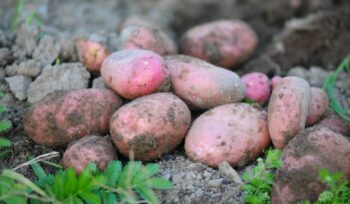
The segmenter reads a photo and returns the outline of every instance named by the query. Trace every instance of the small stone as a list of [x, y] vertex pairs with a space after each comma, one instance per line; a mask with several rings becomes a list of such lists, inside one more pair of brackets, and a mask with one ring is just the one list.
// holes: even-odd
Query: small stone
[[15, 96], [17, 99], [22, 100], [26, 99], [27, 97], [27, 92], [29, 85], [31, 82], [31, 78], [25, 76], [19, 75], [11, 77], [9, 77], [5, 78], [5, 80], [9, 85], [9, 87], [11, 91]]
[[8, 62], [10, 57], [10, 50], [7, 48], [0, 48], [0, 67], [1, 67], [5, 66]]
[[20, 75], [31, 77], [37, 77], [40, 73], [42, 68], [41, 67], [40, 63], [34, 60], [26, 60], [28, 61], [21, 62], [19, 65], [17, 64], [10, 65], [6, 67], [5, 71], [7, 76], [11, 76]]
[[45, 35], [39, 42], [38, 46], [36, 47], [35, 48], [33, 54], [33, 59], [35, 59], [39, 62], [40, 62], [42, 66], [51, 65], [58, 57], [60, 52], [60, 48], [57, 43], [56, 45], [55, 39], [51, 36], [49, 35]]
[[101, 76], [99, 77], [94, 79], [93, 81], [92, 88], [106, 89], [107, 88]]
[[17, 31], [16, 44], [17, 45], [19, 50], [23, 50], [27, 56], [31, 55], [36, 46], [37, 42], [37, 36], [39, 32], [38, 27], [34, 26], [29, 26], [25, 24], [22, 24]]
[[244, 183], [243, 182], [237, 172], [232, 168], [228, 162], [224, 161], [220, 163], [218, 167], [220, 174], [224, 177], [226, 177], [232, 181], [238, 184]]
[[223, 180], [222, 178], [218, 179], [215, 179], [208, 181], [208, 185], [212, 186], [213, 187], [218, 187], [222, 184]]

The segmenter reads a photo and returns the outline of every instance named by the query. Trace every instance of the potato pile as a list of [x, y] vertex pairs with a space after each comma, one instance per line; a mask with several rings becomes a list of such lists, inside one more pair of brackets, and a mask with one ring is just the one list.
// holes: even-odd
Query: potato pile
[[161, 26], [156, 26], [142, 18], [133, 18], [125, 21], [119, 29], [121, 50], [109, 54], [108, 49], [93, 42], [81, 40], [77, 41], [77, 46], [81, 59], [90, 71], [99, 73], [108, 89], [92, 89], [56, 92], [47, 96], [41, 101], [33, 105], [25, 115], [24, 124], [25, 131], [32, 140], [39, 144], [51, 146], [64, 146], [70, 143], [63, 157], [63, 164], [68, 167], [73, 167], [79, 172], [89, 162], [96, 162], [99, 168], [104, 169], [108, 160], [117, 158], [117, 152], [131, 159], [146, 161], [154, 160], [173, 150], [184, 141], [186, 156], [215, 168], [223, 161], [227, 161], [233, 166], [241, 166], [254, 159], [272, 143], [276, 148], [282, 148], [307, 125], [311, 126], [319, 121], [328, 106], [328, 96], [320, 89], [311, 87], [304, 79], [295, 77], [277, 77], [272, 81], [263, 73], [248, 73], [241, 78], [231, 70], [235, 64], [245, 61], [254, 51], [257, 43], [257, 37], [253, 29], [243, 22], [235, 20], [222, 20], [201, 25], [190, 29], [181, 39], [181, 48], [184, 55], [178, 54], [176, 45], [165, 28]]

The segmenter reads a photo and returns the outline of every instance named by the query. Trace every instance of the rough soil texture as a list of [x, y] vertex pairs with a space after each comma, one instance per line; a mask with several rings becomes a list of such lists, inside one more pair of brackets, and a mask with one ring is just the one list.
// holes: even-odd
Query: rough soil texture
[[[160, 23], [177, 41], [186, 30], [201, 23], [224, 18], [238, 18], [246, 22], [256, 30], [259, 40], [256, 52], [246, 61], [234, 68], [241, 75], [250, 71], [260, 71], [266, 73], [271, 77], [276, 74], [285, 75], [296, 75], [304, 78], [313, 86], [322, 86], [323, 79], [350, 51], [350, 0], [268, 0], [264, 1], [250, 0], [132, 0], [74, 0], [28, 0], [21, 15], [21, 20], [35, 10], [43, 19], [43, 25], [40, 29], [36, 25], [23, 26], [13, 30], [9, 30], [13, 17], [15, 4], [15, 0], [1, 0], [0, 11], [0, 90], [5, 94], [0, 100], [0, 104], [6, 104], [8, 112], [1, 114], [1, 118], [11, 121], [13, 127], [0, 135], [13, 141], [9, 157], [1, 159], [0, 169], [13, 168], [27, 161], [30, 156], [37, 156], [57, 150], [62, 155], [65, 148], [50, 148], [36, 144], [25, 134], [22, 122], [24, 114], [30, 105], [27, 99], [39, 98], [41, 92], [49, 93], [53, 90], [78, 87], [104, 86], [93, 79], [99, 79], [97, 75], [85, 72], [78, 60], [78, 56], [74, 46], [74, 38], [86, 37], [105, 43], [112, 52], [118, 50], [117, 29], [124, 18], [134, 14], [145, 15]], [[218, 203], [226, 196], [235, 192], [232, 197], [227, 199], [225, 203], [241, 203], [242, 193], [237, 189], [238, 183], [222, 175], [220, 171], [192, 161], [184, 156], [183, 143], [175, 151], [167, 154], [162, 159], [155, 161], [161, 165], [160, 175], [171, 180], [174, 184], [174, 189], [167, 191], [160, 191], [159, 195], [163, 203]], [[348, 75], [341, 75], [336, 84], [336, 96], [344, 107], [350, 108], [350, 83]], [[35, 177], [30, 167], [21, 167], [17, 171], [32, 179]], [[60, 162], [62, 157], [57, 157], [49, 161]], [[58, 57], [63, 65], [55, 65]], [[192, 112], [193, 119], [201, 112]], [[40, 82], [45, 85], [34, 86]], [[54, 170], [45, 166], [49, 172]], [[80, 64], [72, 67], [71, 63]]]

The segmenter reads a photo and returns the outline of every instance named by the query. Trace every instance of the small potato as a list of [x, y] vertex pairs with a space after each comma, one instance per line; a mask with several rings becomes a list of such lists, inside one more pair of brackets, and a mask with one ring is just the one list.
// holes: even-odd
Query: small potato
[[327, 169], [333, 173], [338, 172], [343, 173], [346, 179], [350, 179], [350, 141], [341, 135], [336, 133], [328, 128], [317, 126], [315, 126], [302, 131], [294, 138], [293, 138], [283, 150], [282, 158], [283, 164], [277, 171], [272, 193], [272, 203], [279, 204], [292, 203], [296, 203], [307, 200], [316, 201], [319, 196], [327, 187], [319, 178], [319, 171], [323, 168]]
[[216, 168], [222, 161], [226, 161], [234, 166], [240, 166], [245, 164], [249, 161], [255, 159], [264, 149], [268, 147], [270, 143], [270, 139], [267, 126], [267, 113], [254, 106], [244, 103], [233, 103], [231, 104], [222, 105], [209, 110], [197, 118], [193, 123], [185, 139], [185, 150], [188, 157], [196, 161], [199, 161], [209, 166]]
[[284, 77], [277, 85], [273, 90], [270, 99], [268, 106], [268, 122], [269, 132], [273, 143], [275, 147], [281, 149], [301, 130], [305, 128], [311, 96], [311, 92], [309, 84], [303, 79], [298, 77]]
[[280, 76], [275, 76], [271, 79], [271, 84], [273, 90], [281, 80], [283, 78]]
[[237, 74], [231, 71], [215, 66], [196, 58], [183, 55], [175, 55], [173, 56], [168, 56], [164, 58], [167, 66], [170, 72], [170, 75], [173, 92], [187, 103], [191, 109], [200, 109], [205, 110], [219, 105], [241, 101], [245, 95], [245, 90], [244, 85]]
[[248, 58], [255, 50], [257, 43], [257, 36], [254, 30], [250, 26], [243, 22], [238, 20], [220, 20], [209, 23], [207, 23], [193, 27], [184, 34], [181, 40], [181, 47], [184, 54], [200, 58], [213, 64], [227, 68], [229, 68], [242, 62]]
[[114, 147], [111, 138], [108, 136], [104, 137], [91, 135], [92, 136], [87, 136], [78, 140], [74, 142], [68, 147], [64, 153], [62, 161], [64, 167], [68, 168], [72, 168], [78, 173], [82, 172], [83, 169], [90, 163], [95, 163], [99, 169], [103, 171], [108, 165], [109, 161], [117, 159], [116, 149]]
[[329, 105], [328, 95], [321, 89], [316, 87], [311, 87], [311, 98], [308, 116], [307, 117], [306, 125], [309, 126], [313, 125], [314, 124], [320, 120], [325, 112]]
[[241, 79], [245, 85], [246, 91], [246, 98], [253, 101], [263, 104], [269, 100], [270, 93], [271, 89], [270, 91], [269, 79], [266, 74], [257, 72], [252, 72], [254, 73], [249, 73], [242, 76]]
[[160, 55], [164, 55], [175, 54], [177, 53], [177, 48], [175, 43], [166, 33], [161, 30], [142, 26], [129, 26], [124, 28], [120, 34], [119, 39], [119, 47], [122, 49], [143, 49], [152, 51]]
[[170, 89], [169, 72], [166, 68], [165, 63], [161, 56], [151, 51], [136, 49], [131, 49], [129, 50], [124, 50], [115, 52], [108, 57], [106, 59], [102, 65], [101, 70], [101, 75], [106, 85], [120, 95], [128, 99], [132, 99], [159, 91], [166, 91]]
[[97, 42], [91, 40], [83, 39], [77, 39], [75, 42], [76, 47], [79, 57], [79, 59], [82, 63], [89, 71], [94, 72], [99, 72], [102, 64], [105, 59], [110, 53], [110, 51], [103, 45]]
[[108, 133], [109, 127], [109, 121], [112, 115], [118, 107], [120, 107], [122, 102], [120, 98], [111, 91], [106, 89], [81, 89], [83, 90], [67, 91], [57, 91], [47, 95], [44, 99], [34, 104], [24, 116], [24, 130], [31, 139], [38, 144], [41, 144], [49, 146], [58, 146], [65, 145], [72, 141], [90, 134], [98, 134], [103, 135]]
[[110, 123], [110, 128], [113, 141], [117, 147], [121, 154], [128, 157], [132, 152], [134, 155], [134, 159], [145, 161], [153, 160], [159, 158], [166, 153], [173, 150], [183, 139], [191, 123], [191, 115], [190, 111], [184, 102], [174, 95], [170, 93], [156, 93], [136, 99], [117, 110], [112, 117]]

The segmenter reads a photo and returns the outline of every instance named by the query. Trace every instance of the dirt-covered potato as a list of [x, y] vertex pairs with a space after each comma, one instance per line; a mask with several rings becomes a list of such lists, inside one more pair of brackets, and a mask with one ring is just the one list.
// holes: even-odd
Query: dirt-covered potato
[[106, 85], [120, 95], [128, 99], [132, 99], [159, 91], [166, 91], [170, 89], [169, 72], [166, 68], [165, 63], [161, 56], [151, 51], [138, 49], [130, 49], [128, 50], [124, 50], [112, 53], [109, 57], [106, 58], [101, 67], [101, 75]]
[[124, 28], [120, 34], [119, 39], [119, 45], [120, 49], [143, 49], [152, 51], [160, 55], [164, 55], [175, 54], [177, 53], [177, 47], [175, 43], [168, 35], [168, 34], [161, 30], [142, 26], [129, 26]]
[[69, 145], [64, 153], [62, 161], [64, 167], [69, 168], [73, 168], [78, 174], [90, 163], [95, 163], [100, 170], [104, 170], [108, 165], [109, 161], [117, 159], [116, 149], [113, 145], [111, 138], [109, 136], [101, 137], [102, 136], [89, 135], [78, 140]]
[[243, 22], [238, 20], [220, 20], [196, 26], [190, 29], [182, 36], [181, 43], [181, 47], [184, 54], [200, 58], [213, 64], [229, 68], [247, 59], [255, 50], [257, 43], [257, 36], [254, 30], [250, 26]]
[[134, 159], [146, 161], [153, 160], [159, 158], [166, 153], [173, 150], [183, 139], [191, 123], [191, 114], [189, 109], [185, 103], [173, 94], [169, 93], [156, 93], [150, 95], [144, 96], [136, 99], [117, 110], [112, 117], [110, 123], [110, 129], [112, 138], [120, 153], [127, 157], [132, 152], [134, 155]]
[[172, 91], [189, 105], [191, 109], [208, 109], [219, 105], [241, 101], [245, 96], [245, 90], [244, 85], [237, 74], [231, 71], [218, 67], [196, 58], [183, 55], [175, 55], [173, 56], [168, 56], [164, 58], [167, 66], [170, 72]]
[[336, 132], [348, 137], [350, 137], [350, 124], [338, 115], [336, 112], [329, 108], [325, 111], [324, 116], [317, 124], [318, 125], [329, 128]]
[[252, 105], [244, 103], [233, 103], [231, 104], [222, 105], [209, 110], [197, 118], [193, 123], [185, 139], [185, 147], [186, 155], [193, 160], [201, 162], [212, 167], [217, 167], [222, 161], [226, 161], [234, 166], [240, 166], [245, 164], [249, 161], [255, 159], [270, 143], [270, 139], [267, 126], [267, 113]]
[[309, 108], [309, 112], [307, 118], [306, 125], [310, 126], [314, 124], [320, 120], [328, 107], [329, 103], [328, 96], [323, 90], [317, 87], [311, 87], [311, 99]]
[[293, 138], [283, 150], [282, 160], [283, 162], [282, 167], [277, 170], [274, 188], [272, 195], [272, 203], [280, 204], [289, 203], [297, 203], [306, 200], [314, 201], [318, 199], [319, 194], [325, 190], [327, 186], [319, 180], [319, 172], [321, 168], [327, 169], [333, 173], [340, 172], [344, 174], [347, 179], [350, 179], [350, 141], [341, 135], [336, 133], [328, 128], [317, 126], [315, 126], [302, 131], [294, 138]]
[[268, 106], [268, 124], [270, 136], [274, 146], [277, 148], [282, 148], [301, 130], [305, 128], [309, 107], [311, 96], [311, 91], [308, 82], [301, 78], [297, 77], [284, 77], [276, 86], [273, 90], [270, 99]]
[[270, 88], [269, 79], [266, 74], [258, 72], [251, 72], [253, 73], [249, 73], [242, 76], [241, 79], [245, 85], [246, 91], [246, 98], [253, 101], [263, 104], [269, 100], [270, 92]]
[[90, 134], [96, 134], [103, 135], [108, 133], [109, 127], [109, 121], [112, 115], [119, 106], [120, 108], [122, 101], [118, 96], [110, 90], [104, 89], [80, 89], [82, 90], [66, 91], [57, 91], [49, 94], [42, 100], [32, 105], [24, 117], [24, 129], [28, 136], [36, 143], [51, 146], [58, 146], [65, 145], [72, 141]]
[[105, 59], [110, 53], [109, 49], [105, 46], [100, 43], [91, 40], [85, 39], [78, 39], [76, 40], [75, 41], [75, 45], [79, 56], [79, 60], [84, 64], [89, 71], [94, 72], [99, 72], [102, 64]]

